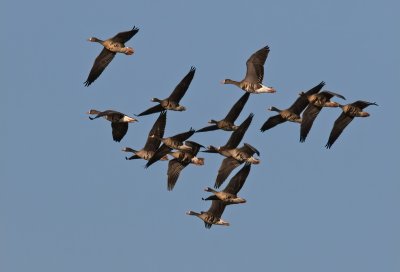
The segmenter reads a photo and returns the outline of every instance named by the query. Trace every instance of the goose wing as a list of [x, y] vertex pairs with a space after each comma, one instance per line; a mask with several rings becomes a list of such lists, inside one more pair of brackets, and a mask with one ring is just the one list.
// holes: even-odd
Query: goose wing
[[112, 134], [114, 141], [119, 142], [120, 142], [127, 132], [128, 130], [128, 123], [124, 122], [112, 122], [111, 124], [112, 130]]
[[156, 150], [154, 154], [148, 161], [145, 166], [145, 168], [147, 168], [162, 158], [169, 153], [172, 149], [164, 144], [163, 144]]
[[236, 195], [241, 189], [247, 178], [251, 168], [251, 164], [246, 164], [242, 169], [238, 171], [235, 175], [230, 181], [223, 191], [224, 192]]
[[87, 87], [93, 83], [101, 74], [113, 59], [116, 54], [115, 52], [112, 52], [105, 48], [103, 48], [103, 49], [99, 55], [97, 56], [91, 69], [88, 77], [84, 84]]
[[152, 107], [148, 109], [137, 115], [135, 116], [142, 116], [152, 114], [154, 113], [163, 111], [165, 109], [160, 105], [162, 104], [158, 104], [158, 105]]
[[221, 165], [218, 171], [218, 173], [214, 186], [215, 188], [219, 188], [222, 184], [228, 177], [232, 171], [242, 163], [232, 157], [228, 157], [223, 160]]
[[255, 153], [259, 156], [260, 156], [260, 152], [254, 147], [247, 143], [244, 143], [244, 146], [240, 148], [241, 151], [246, 153], [247, 154], [251, 156]]
[[340, 98], [344, 100], [345, 100], [347, 99], [343, 96], [337, 93], [329, 91], [324, 91], [319, 93], [328, 99], [330, 99], [335, 96]]
[[203, 147], [204, 149], [204, 146], [196, 142], [192, 141], [185, 141], [185, 145], [190, 146], [191, 148], [190, 154], [193, 154], [191, 155], [196, 156], [198, 153], [200, 149], [201, 148]]
[[250, 93], [246, 92], [233, 106], [228, 113], [224, 119], [226, 121], [233, 123], [237, 119], [240, 114], [250, 95]]
[[205, 127], [196, 131], [197, 132], [204, 132], [216, 130], [218, 129], [218, 126], [216, 125], [211, 125], [206, 127]]
[[213, 200], [210, 207], [207, 212], [218, 218], [221, 218], [222, 215], [226, 206], [223, 201], [219, 200]]
[[[149, 151], [154, 151], [159, 147], [161, 142], [160, 138], [162, 138], [164, 134], [166, 123], [166, 111], [162, 111], [159, 116], [155, 122], [148, 135], [148, 137], [145, 145], [143, 149]], [[151, 137], [151, 136], [155, 136], [156, 137]]]
[[318, 115], [322, 108], [316, 106], [312, 104], [309, 104], [303, 113], [302, 118], [302, 120], [300, 130], [300, 142], [304, 142], [312, 126], [314, 121]]
[[327, 143], [325, 146], [326, 148], [330, 149], [331, 147], [341, 134], [348, 124], [352, 121], [354, 117], [348, 115], [343, 112], [342, 112], [340, 116], [335, 121], [332, 129]]
[[131, 30], [123, 32], [121, 32], [117, 34], [112, 38], [110, 39], [113, 40], [114, 42], [118, 42], [123, 44], [130, 40], [139, 30], [140, 29], [134, 26]]
[[251, 113], [242, 123], [238, 128], [236, 131], [232, 132], [232, 133], [228, 141], [224, 147], [229, 148], [236, 148], [242, 140], [245, 133], [249, 127], [252, 121], [254, 114]]
[[371, 105], [379, 106], [376, 104], [378, 103], [373, 102], [369, 102], [360, 100], [357, 101], [352, 103], [351, 105], [352, 105], [361, 109], [363, 109]]
[[173, 139], [178, 141], [183, 142], [192, 136], [195, 132], [195, 130], [191, 128], [189, 129], [191, 130], [178, 134], [177, 134], [171, 137]]
[[194, 76], [196, 69], [193, 65], [188, 73], [175, 88], [173, 92], [171, 94], [168, 99], [177, 102], [175, 103], [179, 103], [179, 102], [185, 94]]
[[260, 130], [263, 132], [272, 128], [286, 121], [280, 114], [277, 115], [269, 117], [266, 121], [262, 126]]
[[246, 75], [244, 79], [244, 81], [250, 82], [253, 83], [262, 83], [264, 75], [264, 65], [268, 55], [269, 51], [270, 51], [268, 46], [263, 47], [263, 48], [252, 54], [246, 63], [247, 68]]
[[175, 159], [173, 159], [169, 161], [168, 165], [168, 169], [167, 174], [168, 178], [167, 187], [168, 191], [174, 190], [173, 189], [181, 172], [189, 163], [180, 161], [181, 160]]
[[299, 96], [296, 100], [289, 108], [289, 110], [298, 115], [300, 115], [302, 111], [306, 108], [309, 103], [307, 97], [313, 94], [315, 94], [319, 92], [325, 84], [324, 80], [317, 85], [312, 88], [306, 92], [305, 91], [305, 95]]

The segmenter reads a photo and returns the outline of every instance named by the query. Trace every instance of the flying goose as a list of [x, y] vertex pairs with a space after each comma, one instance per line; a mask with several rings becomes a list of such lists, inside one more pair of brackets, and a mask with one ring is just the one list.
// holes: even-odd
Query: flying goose
[[302, 115], [302, 119], [300, 133], [300, 142], [304, 142], [312, 126], [314, 121], [323, 107], [339, 107], [339, 103], [331, 101], [329, 100], [335, 96], [340, 98], [346, 100], [344, 96], [333, 92], [327, 91], [324, 91], [317, 93], [307, 96], [303, 91], [298, 95], [302, 96], [306, 96], [309, 103], [307, 107], [304, 111]]
[[135, 122], [139, 121], [138, 120], [134, 118], [128, 116], [120, 112], [112, 110], [108, 110], [101, 112], [97, 110], [93, 109], [92, 109], [87, 112], [87, 114], [93, 115], [97, 115], [94, 117], [90, 117], [89, 115], [89, 119], [92, 120], [102, 117], [111, 122], [113, 140], [117, 142], [120, 142], [127, 132], [128, 130], [128, 123]]
[[[162, 111], [159, 116], [155, 122], [148, 135], [146, 143], [143, 149], [139, 150], [135, 150], [131, 148], [127, 147], [123, 148], [122, 151], [135, 153], [130, 157], [125, 157], [126, 160], [138, 159], [140, 158], [145, 160], [149, 160], [154, 154], [160, 145], [162, 136], [163, 138], [166, 122], [166, 111]], [[168, 160], [168, 156], [165, 156], [160, 159], [163, 160]]]
[[123, 53], [127, 55], [131, 55], [134, 53], [134, 49], [130, 47], [126, 47], [125, 43], [131, 39], [139, 30], [138, 28], [134, 27], [129, 31], [119, 33], [113, 37], [104, 41], [94, 37], [89, 38], [88, 41], [100, 43], [104, 47], [100, 54], [97, 56], [87, 79], [84, 83], [85, 87], [91, 85], [101, 74], [108, 65], [113, 59], [116, 53]]
[[277, 91], [274, 88], [265, 86], [262, 83], [264, 75], [264, 65], [268, 55], [269, 51], [270, 51], [267, 45], [256, 52], [252, 54], [246, 63], [247, 69], [246, 75], [244, 79], [239, 82], [230, 79], [226, 79], [220, 82], [226, 84], [232, 84], [237, 86], [246, 92], [258, 94], [259, 93], [273, 93]]
[[185, 213], [188, 215], [192, 215], [197, 217], [204, 221], [206, 229], [210, 229], [212, 225], [218, 225], [229, 226], [229, 223], [221, 219], [222, 213], [223, 213], [226, 206], [227, 205], [223, 202], [219, 200], [213, 200], [211, 205], [209, 209], [206, 211], [202, 211], [199, 213], [193, 211], [189, 211]]
[[227, 205], [232, 204], [236, 204], [245, 203], [246, 200], [237, 196], [238, 192], [240, 191], [244, 184], [247, 178], [251, 168], [251, 164], [247, 163], [240, 171], [238, 171], [235, 175], [230, 181], [223, 191], [217, 191], [209, 187], [206, 188], [205, 191], [213, 193], [213, 195], [202, 199], [205, 200], [219, 200], [223, 201]]
[[230, 157], [225, 158], [222, 162], [218, 172], [214, 186], [215, 188], [219, 188], [228, 177], [233, 170], [240, 165], [245, 162], [248, 164], [259, 164], [260, 160], [252, 155], [256, 154], [260, 157], [260, 152], [255, 148], [248, 143], [244, 143], [242, 147], [235, 150]]
[[[195, 130], [191, 128], [190, 130], [179, 134], [177, 134], [171, 137], [164, 138], [160, 138], [160, 140], [163, 144], [156, 150], [154, 154], [148, 161], [145, 166], [145, 168], [147, 168], [151, 165], [165, 156], [173, 149], [191, 151], [192, 147], [185, 144], [184, 141], [185, 141], [192, 136], [195, 132]], [[153, 136], [151, 137], [155, 137], [157, 136]]]
[[224, 156], [226, 157], [230, 157], [239, 144], [243, 138], [245, 133], [250, 125], [253, 118], [254, 114], [251, 113], [242, 123], [235, 131], [233, 131], [230, 137], [227, 142], [224, 146], [216, 147], [215, 147], [211, 145], [207, 147], [208, 150], [201, 152], [212, 153], [219, 153]]
[[246, 92], [233, 106], [224, 119], [223, 119], [219, 121], [213, 120], [211, 120], [207, 123], [213, 124], [215, 125], [208, 126], [196, 131], [197, 132], [202, 132], [215, 130], [220, 129], [227, 131], [232, 131], [236, 130], [239, 126], [234, 125], [235, 120], [237, 119], [248, 99], [250, 95], [250, 93]]
[[169, 154], [174, 158], [169, 161], [167, 174], [168, 178], [167, 187], [168, 191], [174, 190], [173, 189], [181, 172], [186, 166], [190, 164], [199, 165], [204, 165], [204, 158], [200, 158], [196, 157], [201, 147], [204, 147], [196, 142], [190, 141], [186, 141], [185, 144], [191, 147], [191, 150], [180, 151], [170, 152]]
[[195, 74], [196, 68], [192, 66], [188, 73], [175, 88], [169, 97], [164, 99], [152, 98], [151, 101], [154, 102], [158, 102], [159, 104], [150, 108], [139, 114], [136, 116], [142, 116], [151, 114], [165, 110], [181, 111], [185, 111], [186, 109], [185, 107], [179, 104], [180, 101], [185, 94]]
[[371, 105], [379, 106], [374, 102], [370, 102], [360, 100], [346, 105], [338, 105], [341, 107], [342, 111], [341, 115], [335, 121], [332, 129], [327, 143], [325, 146], [329, 150], [331, 147], [341, 134], [348, 124], [352, 121], [354, 117], [367, 117], [371, 115], [368, 113], [363, 111], [363, 109]]
[[263, 132], [272, 128], [282, 123], [287, 121], [301, 123], [302, 121], [300, 116], [301, 112], [305, 109], [308, 103], [307, 97], [320, 91], [325, 84], [323, 81], [297, 98], [295, 102], [288, 108], [284, 110], [281, 110], [273, 106], [267, 109], [269, 110], [278, 112], [279, 114], [273, 116], [267, 119], [267, 120], [262, 126], [260, 130]]

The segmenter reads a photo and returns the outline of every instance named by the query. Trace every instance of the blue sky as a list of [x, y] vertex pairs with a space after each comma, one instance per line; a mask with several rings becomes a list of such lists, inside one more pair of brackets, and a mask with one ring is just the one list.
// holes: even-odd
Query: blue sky
[[[0, 10], [2, 96], [0, 110], [2, 117], [0, 189], [0, 270], [6, 272], [39, 271], [143, 271], [178, 270], [201, 271], [208, 269], [223, 271], [263, 270], [280, 272], [293, 271], [381, 271], [392, 272], [400, 270], [399, 165], [398, 79], [400, 74], [399, 3], [391, 1], [120, 1], [113, 6], [109, 1], [5, 1]], [[206, 229], [199, 219], [185, 215], [186, 210], [207, 210], [209, 205], [200, 199], [208, 194], [202, 188], [213, 185], [222, 157], [214, 154], [202, 154], [206, 160], [203, 167], [190, 166], [183, 171], [173, 192], [166, 191], [166, 162], [161, 162], [146, 170], [143, 161], [125, 161], [122, 147], [141, 148], [157, 115], [145, 116], [129, 127], [128, 133], [120, 144], [112, 141], [110, 124], [104, 120], [90, 121], [85, 113], [89, 109], [115, 109], [132, 116], [148, 108], [152, 97], [166, 98], [192, 65], [198, 69], [191, 85], [181, 103], [188, 108], [186, 112], [168, 112], [165, 136], [205, 126], [210, 118], [221, 119], [243, 92], [234, 86], [222, 85], [218, 82], [225, 78], [241, 80], [245, 72], [245, 62], [251, 54], [267, 44], [271, 50], [265, 66], [265, 83], [276, 88], [276, 94], [252, 95], [238, 119], [239, 124], [252, 112], [256, 115], [244, 139], [261, 151], [261, 164], [253, 167], [240, 194], [248, 203], [227, 208], [222, 217], [232, 226]], [[324, 148], [334, 121], [340, 114], [340, 109], [324, 109], [316, 120], [306, 142], [299, 144], [299, 124], [285, 123], [265, 133], [258, 132], [261, 125], [272, 113], [266, 110], [269, 106], [288, 107], [302, 90], [306, 90], [324, 80], [327, 89], [343, 94], [349, 102], [364, 100], [378, 103], [379, 107], [367, 107], [370, 117], [353, 121], [329, 151]], [[86, 89], [83, 84], [102, 46], [85, 41], [91, 36], [108, 38], [135, 25], [141, 30], [127, 45], [136, 48], [133, 56], [118, 55], [96, 82]], [[215, 131], [196, 135], [191, 139], [206, 145], [224, 145], [230, 133]]]

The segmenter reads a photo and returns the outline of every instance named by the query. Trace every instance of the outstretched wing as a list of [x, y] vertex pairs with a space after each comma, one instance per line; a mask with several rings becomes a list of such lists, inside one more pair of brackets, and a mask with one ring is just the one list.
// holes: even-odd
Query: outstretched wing
[[269, 51], [270, 51], [268, 46], [263, 47], [263, 48], [252, 54], [246, 63], [247, 68], [246, 75], [244, 79], [245, 81], [253, 83], [262, 83], [264, 75], [264, 65], [268, 55]]
[[204, 132], [216, 130], [218, 129], [218, 126], [216, 125], [212, 125], [205, 127], [196, 131], [196, 133], [199, 132]]
[[111, 39], [116, 42], [123, 43], [123, 44], [130, 40], [139, 30], [139, 28], [137, 28], [134, 26], [131, 30], [123, 32], [121, 32], [116, 35], [112, 38]]
[[250, 93], [246, 92], [233, 106], [224, 119], [225, 121], [233, 123], [237, 119], [240, 114], [250, 95]]
[[325, 90], [325, 91], [319, 93], [324, 96], [328, 99], [330, 99], [335, 96], [340, 98], [344, 100], [345, 100], [347, 99], [343, 96], [339, 94], [334, 92], [328, 91]]
[[302, 119], [300, 131], [300, 142], [304, 142], [312, 126], [314, 121], [318, 115], [322, 108], [316, 106], [312, 104], [309, 104], [307, 108], [305, 110], [302, 116]]
[[315, 94], [319, 92], [325, 84], [324, 80], [317, 85], [312, 88], [306, 92], [305, 91], [305, 95], [303, 95], [299, 96], [296, 100], [289, 108], [289, 110], [298, 115], [300, 115], [302, 111], [306, 108], [309, 103], [307, 97], [313, 94]]
[[238, 128], [236, 131], [232, 132], [232, 133], [227, 143], [226, 143], [224, 147], [229, 148], [236, 148], [242, 140], [245, 133], [249, 127], [252, 121], [254, 114], [251, 113], [242, 123]]
[[223, 191], [224, 192], [236, 195], [241, 189], [247, 178], [251, 168], [251, 164], [247, 164], [239, 171], [235, 174], [235, 175], [230, 181], [226, 187]]
[[167, 174], [168, 178], [167, 187], [168, 191], [174, 190], [173, 189], [181, 172], [189, 163], [187, 163], [180, 161], [177, 159], [173, 159], [169, 161]]
[[112, 122], [111, 124], [112, 130], [112, 134], [114, 141], [119, 142], [120, 142], [127, 132], [128, 130], [128, 123], [124, 122]]
[[226, 206], [226, 205], [223, 201], [219, 200], [213, 200], [211, 205], [207, 212], [218, 218], [221, 218], [222, 215]]
[[173, 139], [177, 141], [183, 142], [184, 141], [191, 137], [195, 132], [195, 130], [191, 128], [190, 130], [179, 134], [177, 134], [171, 137]]
[[262, 126], [260, 130], [263, 132], [272, 128], [286, 121], [280, 114], [273, 116], [267, 119], [267, 120]]
[[361, 109], [363, 109], [371, 105], [375, 105], [378, 106], [377, 103], [373, 102], [369, 102], [360, 100], [357, 101], [352, 103], [351, 105], [352, 105]]
[[[166, 123], [166, 111], [162, 111], [159, 116], [155, 122], [148, 135], [148, 137], [145, 145], [143, 149], [149, 151], [155, 151], [159, 146], [161, 142], [160, 138], [162, 138], [164, 134]], [[151, 137], [151, 136], [155, 136], [156, 137]]]
[[163, 144], [156, 150], [154, 154], [148, 161], [145, 166], [145, 168], [147, 168], [151, 165], [159, 160], [169, 153], [172, 149], [164, 144]]
[[219, 188], [228, 177], [232, 171], [242, 163], [232, 157], [228, 157], [223, 160], [221, 165], [218, 171], [218, 173], [214, 186], [215, 188]]
[[160, 105], [162, 104], [158, 104], [158, 105], [152, 107], [137, 115], [135, 116], [142, 116], [152, 114], [154, 113], [163, 111], [165, 109]]
[[168, 99], [173, 101], [177, 103], [179, 103], [179, 102], [185, 94], [194, 76], [196, 69], [193, 65], [188, 73], [175, 88], [173, 92], [171, 94]]
[[336, 120], [333, 127], [331, 132], [327, 143], [325, 146], [326, 148], [330, 149], [331, 147], [341, 134], [348, 124], [352, 121], [354, 117], [348, 115], [343, 112], [341, 114]]
[[87, 79], [83, 84], [87, 87], [93, 83], [101, 74], [113, 59], [116, 54], [115, 52], [112, 52], [105, 48], [103, 48], [103, 49], [99, 55], [97, 56]]

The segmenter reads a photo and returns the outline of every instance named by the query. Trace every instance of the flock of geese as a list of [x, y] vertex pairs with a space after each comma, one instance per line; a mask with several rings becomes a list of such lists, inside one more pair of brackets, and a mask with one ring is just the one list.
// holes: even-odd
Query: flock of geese
[[[242, 164], [245, 164], [231, 179], [224, 189], [220, 191], [208, 187], [204, 190], [212, 194], [203, 200], [212, 200], [209, 210], [198, 213], [190, 210], [187, 214], [196, 216], [203, 220], [207, 229], [214, 225], [230, 225], [220, 217], [227, 205], [244, 203], [247, 201], [238, 195], [249, 174], [252, 164], [260, 164], [260, 152], [247, 142], [238, 147], [252, 121], [254, 115], [250, 114], [239, 126], [234, 124], [251, 94], [270, 93], [276, 93], [275, 88], [263, 85], [264, 65], [270, 51], [269, 47], [265, 46], [250, 56], [246, 63], [247, 69], [244, 79], [240, 81], [225, 79], [220, 83], [236, 85], [245, 92], [222, 120], [209, 120], [210, 125], [198, 130], [193, 129], [168, 137], [164, 137], [167, 115], [167, 110], [178, 111], [185, 111], [186, 107], [179, 103], [187, 91], [197, 70], [193, 66], [168, 97], [163, 99], [155, 98], [150, 99], [157, 104], [136, 115], [138, 117], [159, 113], [158, 117], [148, 134], [147, 140], [143, 148], [138, 150], [128, 147], [121, 150], [133, 154], [126, 160], [141, 159], [147, 160], [146, 169], [159, 160], [169, 160], [167, 174], [167, 190], [172, 191], [182, 170], [189, 165], [204, 165], [204, 158], [197, 157], [199, 151], [203, 148], [205, 153], [218, 153], [224, 157], [216, 177], [214, 188], [219, 188], [229, 176], [233, 170]], [[312, 127], [314, 121], [323, 107], [340, 107], [343, 111], [334, 123], [325, 148], [331, 148], [348, 124], [356, 117], [366, 117], [370, 114], [362, 110], [367, 107], [377, 103], [359, 100], [345, 105], [330, 100], [335, 97], [345, 100], [343, 95], [326, 90], [321, 91], [326, 83], [322, 82], [306, 92], [302, 92], [291, 106], [282, 110], [272, 106], [268, 109], [278, 113], [268, 118], [259, 130], [264, 132], [286, 121], [300, 123], [300, 142], [304, 142]], [[109, 39], [103, 40], [91, 36], [87, 41], [100, 43], [103, 47], [101, 53], [97, 56], [87, 79], [83, 84], [88, 87], [99, 77], [117, 53], [132, 55], [135, 49], [124, 45], [140, 30], [134, 26], [130, 31], [121, 32]], [[113, 140], [117, 142], [121, 141], [128, 131], [128, 124], [139, 120], [123, 113], [112, 110], [100, 111], [92, 109], [86, 113], [96, 116], [88, 118], [92, 120], [102, 117], [111, 122]], [[196, 133], [219, 130], [232, 132], [225, 145], [216, 147], [211, 145], [206, 148], [197, 142], [187, 140]], [[170, 161], [168, 155], [172, 157]]]

